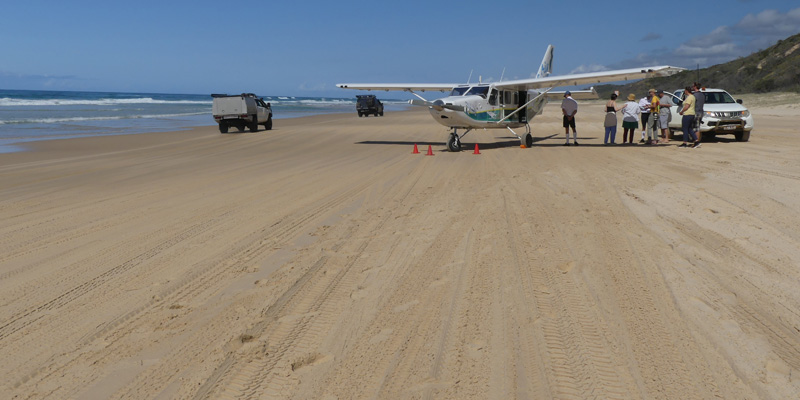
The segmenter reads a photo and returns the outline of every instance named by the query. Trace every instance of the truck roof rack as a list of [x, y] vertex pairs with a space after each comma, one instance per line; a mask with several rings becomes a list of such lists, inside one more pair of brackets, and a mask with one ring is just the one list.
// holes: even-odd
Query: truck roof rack
[[211, 97], [215, 98], [224, 97], [257, 97], [255, 94], [251, 93], [243, 93], [234, 95], [222, 94], [211, 94]]

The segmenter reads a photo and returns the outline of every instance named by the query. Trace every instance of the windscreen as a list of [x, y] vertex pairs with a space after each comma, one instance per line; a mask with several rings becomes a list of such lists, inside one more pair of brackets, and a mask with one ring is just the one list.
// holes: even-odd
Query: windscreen
[[478, 95], [484, 98], [486, 98], [489, 90], [489, 86], [473, 86], [469, 87], [459, 87], [455, 88], [451, 91], [450, 96], [459, 96], [474, 95]]
[[475, 86], [470, 88], [470, 90], [464, 95], [478, 95], [484, 98], [484, 100], [487, 96], [489, 88], [488, 86]]
[[735, 103], [735, 101], [729, 93], [725, 92], [705, 92], [705, 104], [722, 104]]

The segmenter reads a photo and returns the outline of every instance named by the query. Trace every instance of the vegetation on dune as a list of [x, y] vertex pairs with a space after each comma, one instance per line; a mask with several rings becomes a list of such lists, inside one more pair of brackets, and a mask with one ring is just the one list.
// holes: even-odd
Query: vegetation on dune
[[601, 98], [607, 98], [614, 90], [623, 93], [634, 93], [638, 96], [644, 95], [649, 88], [655, 88], [671, 91], [691, 85], [694, 81], [699, 81], [706, 87], [722, 88], [731, 93], [764, 93], [777, 91], [784, 92], [800, 92], [800, 34], [776, 42], [775, 46], [729, 62], [697, 70], [687, 70], [669, 77], [650, 78], [623, 85], [602, 85], [595, 87]]

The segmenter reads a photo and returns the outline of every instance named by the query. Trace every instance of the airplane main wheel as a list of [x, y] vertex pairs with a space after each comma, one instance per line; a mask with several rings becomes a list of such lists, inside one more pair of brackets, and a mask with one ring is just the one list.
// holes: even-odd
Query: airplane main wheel
[[461, 151], [461, 145], [460, 140], [457, 135], [453, 134], [451, 134], [447, 142], [447, 146], [449, 151], [453, 152], [457, 152]]
[[531, 134], [527, 134], [525, 137], [525, 144], [528, 148], [532, 147], [533, 141], [532, 135]]

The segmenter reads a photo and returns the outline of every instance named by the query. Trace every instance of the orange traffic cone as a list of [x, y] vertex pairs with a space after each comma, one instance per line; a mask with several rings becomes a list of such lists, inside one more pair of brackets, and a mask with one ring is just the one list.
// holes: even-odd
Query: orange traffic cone
[[431, 145], [430, 144], [426, 155], [428, 156], [432, 156], [434, 155], [432, 151]]
[[412, 154], [419, 154], [418, 147], [416, 143], [415, 142], [414, 147]]
[[479, 150], [479, 147], [477, 143], [476, 142], [473, 154], [481, 154]]

